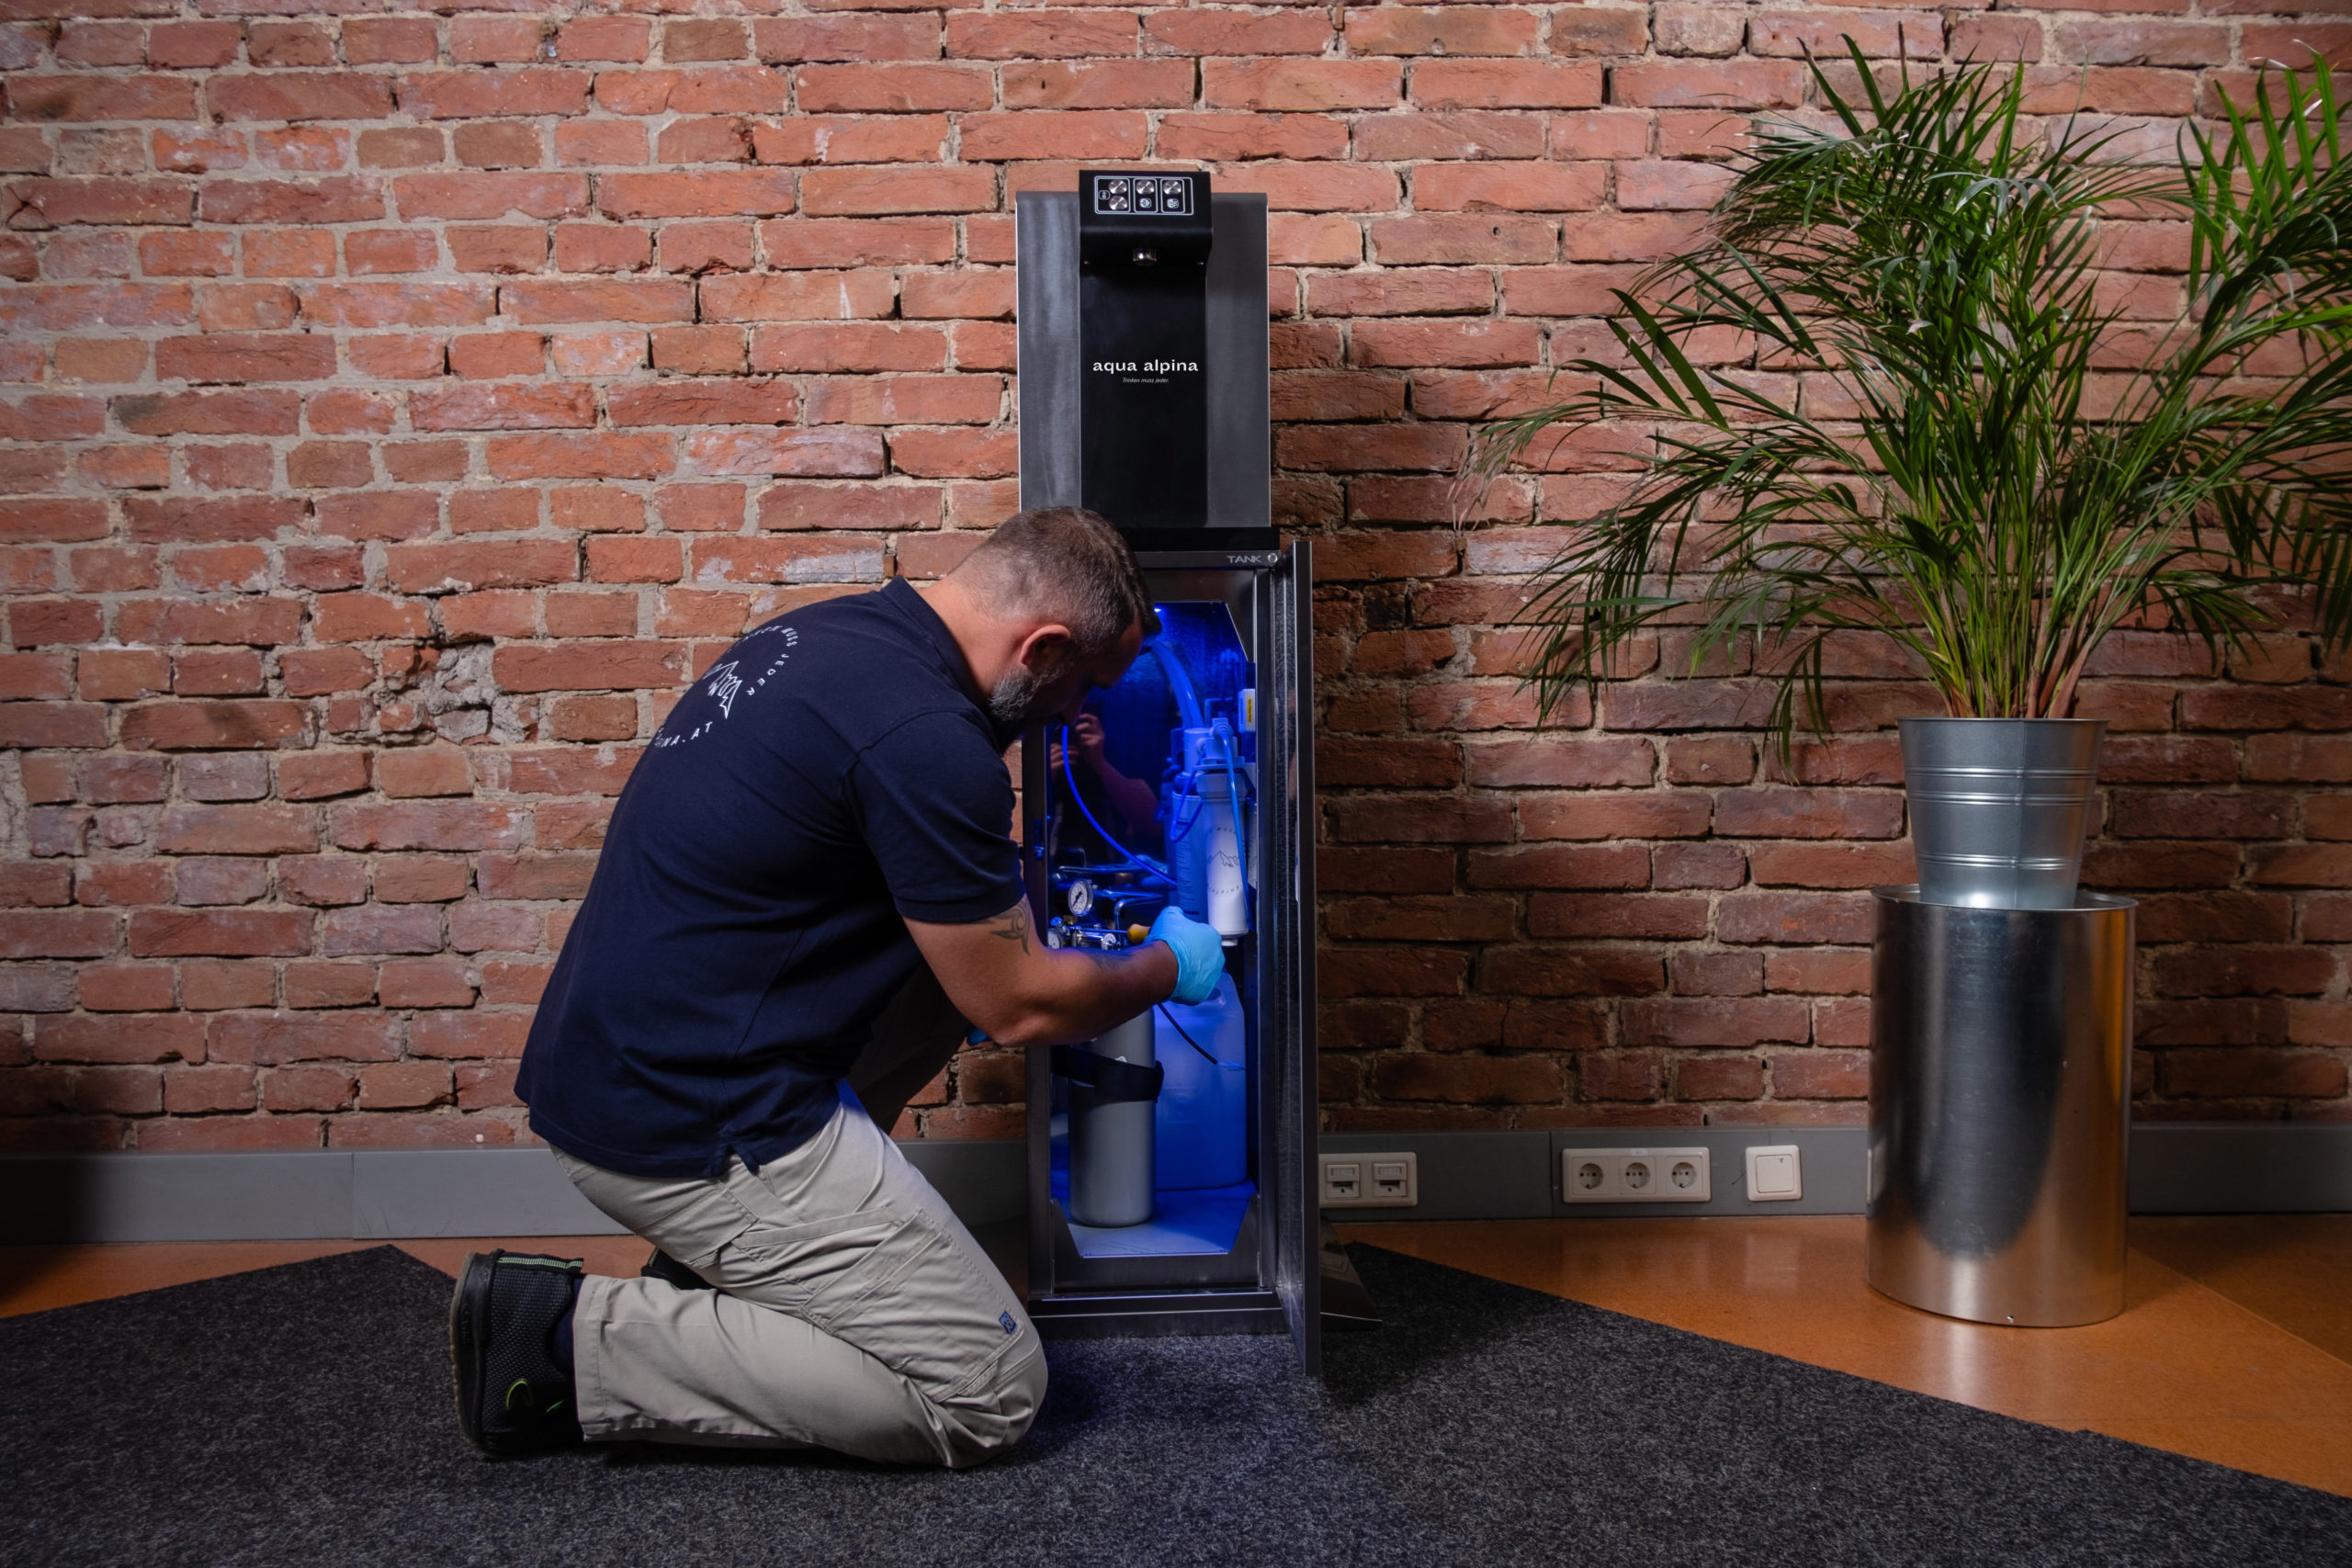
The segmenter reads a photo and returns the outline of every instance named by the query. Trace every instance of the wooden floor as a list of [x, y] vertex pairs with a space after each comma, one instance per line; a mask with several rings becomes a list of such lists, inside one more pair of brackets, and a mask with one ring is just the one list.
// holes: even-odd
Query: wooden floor
[[1859, 1217], [1810, 1217], [1400, 1224], [1341, 1227], [1343, 1235], [1696, 1333], [2030, 1420], [2101, 1433], [2352, 1496], [2352, 1215], [2134, 1218], [2125, 1313], [2105, 1324], [2062, 1330], [1963, 1324], [1898, 1304], [1863, 1284], [1863, 1226]]
[[[2135, 1218], [2127, 1312], [2107, 1324], [2071, 1329], [2004, 1328], [1961, 1323], [1898, 1305], [1862, 1284], [1862, 1222], [1843, 1217], [1408, 1223], [1342, 1226], [1342, 1235], [1700, 1334], [2041, 1423], [2092, 1430], [2352, 1496], [2352, 1215]], [[29, 1312], [371, 1246], [316, 1241], [0, 1248], [0, 1316]], [[403, 1250], [453, 1275], [465, 1251], [496, 1245], [585, 1257], [594, 1272], [634, 1274], [647, 1249], [631, 1237], [406, 1240]]]

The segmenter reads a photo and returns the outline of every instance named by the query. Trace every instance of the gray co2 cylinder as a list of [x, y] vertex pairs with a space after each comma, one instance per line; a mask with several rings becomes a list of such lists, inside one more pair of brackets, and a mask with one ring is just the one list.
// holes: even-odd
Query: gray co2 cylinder
[[[1155, 1101], [1118, 1100], [1098, 1104], [1094, 1090], [1073, 1081], [1069, 1088], [1069, 1134], [1071, 1218], [1080, 1224], [1105, 1227], [1128, 1226], [1148, 1221], [1154, 1213]], [[1154, 1013], [1148, 1010], [1081, 1048], [1141, 1067], [1155, 1064]]]

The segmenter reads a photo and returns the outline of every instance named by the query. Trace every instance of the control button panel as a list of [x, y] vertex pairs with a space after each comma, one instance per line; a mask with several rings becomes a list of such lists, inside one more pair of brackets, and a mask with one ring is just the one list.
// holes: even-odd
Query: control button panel
[[1146, 175], [1097, 175], [1093, 185], [1093, 211], [1100, 216], [1144, 214], [1186, 216], [1193, 212], [1192, 181], [1186, 178]]

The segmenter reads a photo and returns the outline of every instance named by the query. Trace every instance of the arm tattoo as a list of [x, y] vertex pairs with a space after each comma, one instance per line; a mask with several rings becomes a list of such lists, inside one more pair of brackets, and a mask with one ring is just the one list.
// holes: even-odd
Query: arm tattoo
[[1002, 940], [1019, 942], [1024, 956], [1031, 953], [1030, 939], [1031, 923], [1024, 905], [1016, 905], [995, 919], [990, 924], [990, 933]]

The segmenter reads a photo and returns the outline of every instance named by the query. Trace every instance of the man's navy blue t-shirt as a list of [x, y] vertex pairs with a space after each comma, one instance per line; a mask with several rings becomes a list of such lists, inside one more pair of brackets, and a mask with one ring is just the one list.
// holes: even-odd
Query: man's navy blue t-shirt
[[959, 924], [1001, 913], [1022, 897], [1004, 751], [945, 624], [902, 579], [877, 592], [818, 604], [755, 627], [693, 685], [665, 721], [620, 795], [600, 861], [534, 1021], [517, 1080], [534, 1130], [557, 1148], [600, 1168], [647, 1177], [718, 1175], [730, 1152], [755, 1168], [799, 1145], [822, 1126], [877, 1014], [913, 972], [920, 957], [901, 918]]

